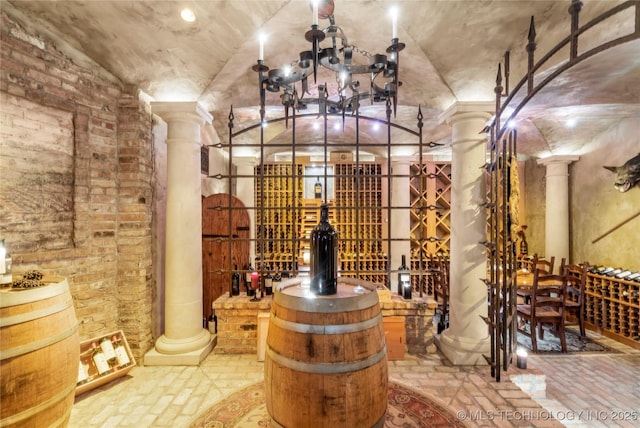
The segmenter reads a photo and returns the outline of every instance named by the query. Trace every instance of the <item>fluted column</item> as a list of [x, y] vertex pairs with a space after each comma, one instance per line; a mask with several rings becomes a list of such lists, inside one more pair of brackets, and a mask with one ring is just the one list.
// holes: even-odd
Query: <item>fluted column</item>
[[579, 156], [571, 155], [559, 155], [537, 160], [537, 164], [546, 166], [545, 225], [545, 251], [544, 256], [548, 259], [553, 256], [557, 259], [556, 266], [559, 266], [559, 262], [563, 257], [569, 262], [569, 222], [568, 165], [572, 162], [579, 160]]
[[252, 208], [248, 210], [250, 222], [250, 231], [249, 256], [255, 267], [257, 267], [255, 260], [256, 216], [256, 210], [252, 207], [256, 207], [255, 198], [255, 166], [259, 164], [258, 158], [252, 157], [234, 157], [233, 162], [237, 168], [237, 172], [236, 197], [241, 200], [246, 208]]
[[[392, 176], [390, 202], [392, 207], [390, 220], [391, 226], [391, 236], [392, 240], [390, 244], [391, 263], [390, 270], [396, 270], [401, 264], [401, 257], [403, 254], [407, 256], [407, 264], [410, 268], [410, 249], [411, 245], [409, 240], [410, 236], [410, 176], [409, 178], [410, 171], [411, 159], [402, 157], [394, 157], [391, 162], [393, 172]], [[391, 289], [394, 293], [398, 291], [398, 279], [397, 275], [391, 275]], [[401, 241], [393, 241], [393, 239], [404, 239]], [[395, 207], [407, 207], [406, 209]]]
[[212, 116], [194, 102], [152, 102], [152, 111], [167, 123], [167, 197], [166, 220], [165, 269], [165, 315], [164, 334], [156, 340], [155, 349], [145, 355], [144, 365], [198, 365], [212, 349], [212, 337], [208, 330], [203, 328], [202, 297], [202, 248], [201, 177], [200, 171], [201, 127], [204, 123], [212, 121]]
[[488, 103], [466, 103], [458, 102], [441, 116], [452, 128], [452, 181], [451, 204], [450, 279], [449, 327], [435, 341], [446, 357], [455, 365], [474, 365], [487, 364], [482, 354], [490, 356], [490, 339], [488, 327], [481, 317], [487, 317], [487, 286], [479, 279], [486, 277], [486, 258], [485, 247], [478, 243], [487, 239], [487, 219], [486, 210], [480, 206], [486, 199], [485, 173], [481, 168], [486, 159], [486, 135], [482, 132], [494, 106]]

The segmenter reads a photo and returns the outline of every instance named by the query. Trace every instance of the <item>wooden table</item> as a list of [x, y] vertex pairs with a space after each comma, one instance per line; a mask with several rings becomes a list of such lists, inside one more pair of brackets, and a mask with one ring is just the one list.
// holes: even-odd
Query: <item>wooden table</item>
[[[534, 275], [532, 272], [528, 271], [519, 270], [517, 274], [517, 287], [528, 288], [532, 287], [534, 279]], [[538, 285], [541, 286], [560, 285], [561, 283], [556, 280], [541, 280]]]

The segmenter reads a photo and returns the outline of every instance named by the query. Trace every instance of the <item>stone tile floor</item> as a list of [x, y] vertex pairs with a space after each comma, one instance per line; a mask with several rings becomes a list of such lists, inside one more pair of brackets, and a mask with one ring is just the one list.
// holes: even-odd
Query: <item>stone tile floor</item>
[[[616, 427], [640, 427], [640, 351], [590, 333], [592, 338], [620, 351], [614, 354], [529, 355], [527, 370], [511, 367], [499, 383], [492, 378], [488, 367], [452, 367], [440, 353], [406, 357], [403, 361], [389, 361], [389, 375], [394, 381], [418, 390], [446, 407], [470, 426], [495, 427]], [[178, 367], [136, 366], [127, 376], [77, 397], [71, 415], [69, 427], [187, 427], [196, 416], [231, 393], [263, 379], [263, 364], [253, 355], [221, 355], [212, 353], [197, 367]]]

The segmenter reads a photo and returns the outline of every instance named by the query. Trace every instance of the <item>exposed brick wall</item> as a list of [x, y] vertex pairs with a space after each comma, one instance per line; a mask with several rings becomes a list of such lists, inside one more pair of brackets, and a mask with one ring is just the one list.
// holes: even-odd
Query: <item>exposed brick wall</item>
[[[14, 273], [36, 268], [48, 274], [66, 277], [70, 283], [82, 340], [118, 329], [123, 329], [136, 358], [140, 358], [152, 346], [151, 327], [151, 294], [155, 281], [151, 267], [152, 259], [153, 150], [151, 139], [151, 115], [149, 107], [114, 79], [105, 79], [103, 71], [79, 67], [47, 40], [29, 32], [15, 19], [3, 12], [0, 28], [0, 89], [4, 112], [10, 100], [22, 100], [23, 107], [13, 105], [11, 110], [24, 112], [20, 120], [2, 114], [0, 123], [2, 150], [0, 154], [0, 236], [5, 238], [14, 260]], [[71, 137], [72, 161], [68, 164], [52, 161], [57, 148], [50, 134], [54, 128], [38, 128], [34, 123], [60, 116], [59, 132]], [[14, 162], [31, 162], [34, 173], [4, 174]], [[46, 193], [49, 188], [66, 189], [58, 204]], [[16, 130], [18, 125], [32, 128], [27, 139]], [[6, 144], [21, 150], [4, 151]]]
[[150, 106], [140, 103], [136, 97], [124, 95], [120, 99], [118, 123], [118, 228], [117, 241], [118, 263], [118, 323], [126, 333], [133, 353], [140, 356], [153, 346], [153, 340], [151, 328], [152, 306], [152, 291], [155, 287], [155, 278], [153, 274], [152, 205], [154, 201], [153, 188], [153, 149], [151, 133], [152, 125], [152, 118]]
[[[236, 296], [231, 297], [226, 294], [219, 297], [213, 304], [218, 322], [218, 329], [217, 342], [213, 352], [219, 354], [257, 353], [258, 326], [258, 313], [270, 313], [272, 296], [265, 296], [258, 302], [251, 302], [246, 295]], [[433, 319], [437, 305], [436, 301], [420, 302], [409, 302], [400, 300], [380, 302], [382, 317], [405, 317], [405, 327], [406, 351], [410, 354], [418, 355], [432, 353], [436, 351], [433, 335]]]

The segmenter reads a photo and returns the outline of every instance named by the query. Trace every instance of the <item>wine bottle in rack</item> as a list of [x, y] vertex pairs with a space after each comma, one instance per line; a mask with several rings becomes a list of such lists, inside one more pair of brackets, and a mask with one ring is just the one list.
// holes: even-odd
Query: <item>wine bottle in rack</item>
[[113, 335], [111, 339], [113, 344], [118, 364], [120, 368], [126, 367], [132, 363], [129, 357], [126, 349], [123, 343], [122, 337], [119, 335]]
[[100, 341], [100, 347], [104, 355], [107, 362], [110, 367], [114, 367], [117, 363], [117, 357], [113, 345], [111, 341], [108, 337], [103, 337]]
[[99, 376], [105, 375], [111, 372], [112, 370], [108, 363], [106, 358], [101, 348], [97, 342], [93, 342], [91, 346], [93, 351], [92, 358], [96, 368]]
[[79, 365], [77, 383], [78, 386], [88, 382], [89, 378], [88, 366], [84, 364], [82, 357], [81, 357], [79, 361]]
[[322, 199], [322, 184], [319, 179], [319, 177], [318, 176], [315, 184], [314, 187], [314, 195], [315, 199]]

